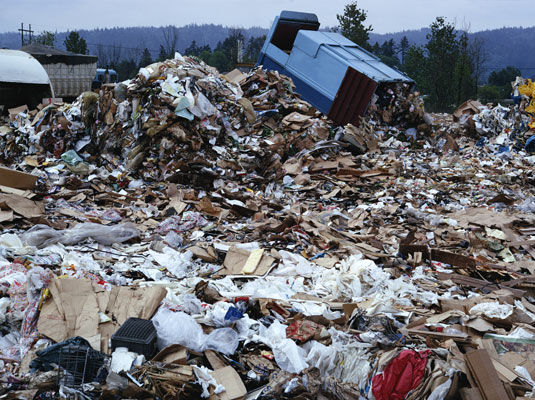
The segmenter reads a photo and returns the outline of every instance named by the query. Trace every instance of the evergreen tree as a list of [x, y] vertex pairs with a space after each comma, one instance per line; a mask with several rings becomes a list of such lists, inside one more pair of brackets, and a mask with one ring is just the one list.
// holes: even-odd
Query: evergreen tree
[[47, 31], [43, 31], [40, 35], [35, 38], [35, 43], [39, 44], [53, 47], [55, 43], [55, 34], [51, 32]]
[[138, 67], [136, 63], [133, 58], [125, 59], [121, 61], [117, 64], [116, 69], [118, 76], [118, 81], [123, 81], [128, 79], [132, 79], [136, 75], [138, 71]]
[[256, 62], [260, 54], [260, 52], [266, 40], [266, 35], [262, 36], [256, 37], [251, 37], [248, 42], [245, 52], [245, 59], [251, 62]]
[[455, 107], [475, 94], [474, 61], [469, 47], [468, 36], [463, 32], [458, 35], [454, 26], [441, 17], [437, 17], [430, 27], [432, 32], [427, 35], [428, 43], [422, 47], [413, 46], [408, 49], [403, 67], [407, 74], [416, 81], [418, 89], [428, 96], [426, 100], [426, 107], [434, 111], [452, 111]]
[[139, 66], [140, 68], [145, 67], [153, 63], [150, 52], [146, 47], [143, 51], [139, 64]]
[[198, 48], [199, 57], [203, 52], [208, 51], [206, 52], [211, 52], [211, 49], [209, 44], [206, 44]]
[[385, 41], [381, 47], [381, 55], [383, 55], [388, 57], [392, 57], [396, 54], [397, 50], [397, 46], [392, 38], [388, 41]]
[[199, 56], [201, 52], [200, 53], [200, 48], [198, 48], [195, 40], [193, 40], [188, 48], [185, 49], [185, 55], [194, 56]]
[[456, 105], [460, 104], [465, 100], [469, 98], [474, 94], [473, 73], [473, 64], [470, 58], [468, 37], [467, 33], [463, 32], [460, 37], [458, 42], [459, 46], [459, 54], [455, 66], [454, 81], [457, 86], [456, 89]]
[[159, 55], [157, 59], [157, 61], [165, 61], [168, 57], [168, 55], [163, 45], [160, 44]]
[[377, 43], [379, 42], [375, 42], [375, 43], [370, 49], [372, 53], [378, 56], [381, 54], [381, 46]]
[[404, 64], [408, 49], [409, 49], [409, 42], [406, 36], [403, 36], [403, 37], [400, 42], [400, 50], [401, 60], [401, 64]]
[[416, 84], [418, 90], [425, 92], [427, 92], [428, 88], [428, 80], [426, 75], [427, 65], [427, 59], [425, 53], [425, 48], [420, 46], [412, 46], [407, 49], [407, 52], [404, 58], [403, 69], [411, 78], [415, 80]]
[[67, 51], [78, 54], [87, 54], [87, 44], [84, 38], [81, 37], [77, 31], [71, 31], [64, 41], [64, 44]]
[[355, 43], [367, 49], [371, 49], [368, 43], [369, 38], [369, 34], [373, 29], [371, 25], [367, 27], [364, 24], [367, 17], [365, 10], [359, 9], [356, 1], [355, 1], [345, 6], [343, 14], [337, 14], [337, 17], [339, 24], [338, 28], [341, 34]]
[[[227, 59], [227, 63], [226, 67], [221, 69], [218, 67], [221, 72], [229, 71], [235, 68], [235, 66], [238, 61], [238, 54], [240, 50], [240, 46], [243, 46], [245, 39], [244, 35], [241, 29], [231, 29], [227, 37], [221, 44], [220, 50], [224, 53]], [[219, 56], [218, 60], [223, 60]]]
[[508, 67], [502, 69], [498, 71], [494, 71], [489, 75], [488, 82], [490, 85], [499, 86], [503, 86], [508, 85], [515, 80], [517, 76], [521, 76], [521, 71], [517, 68], [510, 66], [506, 66]]
[[427, 34], [428, 43], [425, 45], [427, 53], [427, 77], [429, 88], [429, 103], [439, 111], [448, 111], [452, 109], [458, 97], [456, 91], [452, 86], [458, 57], [459, 57], [459, 44], [457, 40], [455, 28], [453, 24], [447, 23], [443, 17], [437, 17], [435, 22], [430, 25], [431, 33]]

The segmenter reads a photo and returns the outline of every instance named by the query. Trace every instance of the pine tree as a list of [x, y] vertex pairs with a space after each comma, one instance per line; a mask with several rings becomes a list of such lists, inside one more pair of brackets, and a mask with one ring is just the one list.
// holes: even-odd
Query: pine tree
[[71, 31], [64, 41], [64, 44], [67, 51], [79, 54], [87, 54], [87, 44], [84, 38], [81, 37], [77, 31]]
[[143, 52], [140, 60], [139, 65], [140, 68], [145, 67], [153, 63], [150, 52], [146, 47]]
[[160, 45], [158, 60], [157, 58], [158, 61], [163, 61], [167, 59], [168, 57], [168, 55], [163, 45]]
[[195, 40], [193, 40], [188, 48], [186, 48], [184, 52], [186, 54], [184, 55], [195, 56], [199, 56], [200, 54], [199, 48], [198, 48]]
[[39, 44], [53, 47], [55, 43], [55, 34], [52, 32], [47, 31], [43, 31], [40, 35], [36, 37], [35, 42], [35, 43]]
[[337, 14], [337, 18], [339, 23], [339, 30], [342, 35], [357, 44], [367, 49], [371, 49], [368, 43], [369, 38], [369, 34], [373, 29], [371, 25], [367, 27], [363, 25], [368, 15], [363, 9], [359, 9], [356, 1], [346, 5], [344, 9], [344, 13], [341, 15]]
[[403, 36], [403, 37], [400, 42], [400, 46], [401, 62], [403, 65], [405, 62], [405, 61], [408, 49], [409, 49], [409, 42], [406, 36]]

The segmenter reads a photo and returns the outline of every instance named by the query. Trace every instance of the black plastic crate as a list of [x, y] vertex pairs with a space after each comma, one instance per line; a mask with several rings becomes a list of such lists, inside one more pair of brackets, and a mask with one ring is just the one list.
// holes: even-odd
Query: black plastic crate
[[102, 383], [108, 373], [102, 370], [106, 367], [107, 356], [105, 354], [85, 346], [75, 345], [68, 345], [61, 348], [59, 352], [58, 361], [59, 366], [58, 373], [58, 384], [72, 388], [83, 389], [83, 385], [87, 383], [96, 382]]
[[111, 336], [111, 343], [112, 351], [119, 347], [126, 347], [130, 351], [140, 354], [143, 354], [148, 361], [156, 354], [157, 346], [156, 348], [157, 333], [152, 321], [138, 318], [130, 318]]

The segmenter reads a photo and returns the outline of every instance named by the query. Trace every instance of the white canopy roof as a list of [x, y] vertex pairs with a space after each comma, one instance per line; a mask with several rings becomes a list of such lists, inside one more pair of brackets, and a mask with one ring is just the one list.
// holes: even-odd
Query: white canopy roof
[[0, 49], [0, 82], [24, 83], [29, 84], [45, 84], [50, 85], [50, 81], [46, 71], [40, 63], [31, 55], [22, 51], [14, 50]]

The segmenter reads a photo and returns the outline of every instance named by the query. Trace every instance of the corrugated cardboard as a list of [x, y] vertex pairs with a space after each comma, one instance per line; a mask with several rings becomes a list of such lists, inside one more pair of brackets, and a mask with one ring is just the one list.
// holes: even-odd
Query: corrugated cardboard
[[153, 361], [162, 362], [168, 364], [187, 365], [187, 350], [183, 345], [173, 344], [166, 347], [159, 352], [152, 360]]
[[26, 190], [33, 190], [37, 179], [37, 176], [3, 167], [0, 167], [0, 185], [6, 186], [17, 189]]
[[[245, 250], [234, 247], [232, 247], [228, 252], [223, 264], [224, 268], [218, 271], [218, 275], [242, 275], [242, 271], [250, 255], [250, 251]], [[276, 258], [264, 253], [253, 274], [249, 274], [246, 276], [263, 276], [270, 270]]]
[[24, 197], [14, 194], [0, 194], [0, 204], [3, 210], [4, 209], [8, 208], [12, 210], [16, 213], [26, 218], [32, 218], [39, 217], [43, 215], [45, 210], [44, 208], [44, 204], [41, 202], [34, 201]]
[[[159, 287], [142, 288], [136, 287], [113, 287], [111, 292], [106, 291], [103, 287], [87, 279], [55, 279], [49, 286], [51, 297], [44, 302], [38, 321], [38, 329], [39, 333], [57, 342], [63, 341], [73, 336], [80, 336], [94, 343], [98, 343], [98, 335], [100, 335], [100, 350], [107, 352], [109, 339], [114, 332], [130, 317], [150, 319], [158, 308], [161, 301], [166, 296], [166, 289]], [[99, 312], [106, 314], [113, 321], [100, 324]]]
[[240, 377], [238, 373], [230, 366], [229, 366], [216, 370], [210, 373], [217, 383], [223, 385], [226, 390], [218, 395], [213, 396], [213, 399], [226, 400], [237, 400], [244, 399], [245, 395], [247, 394], [247, 390]]
[[478, 388], [461, 388], [459, 392], [462, 400], [483, 400], [483, 399]]

